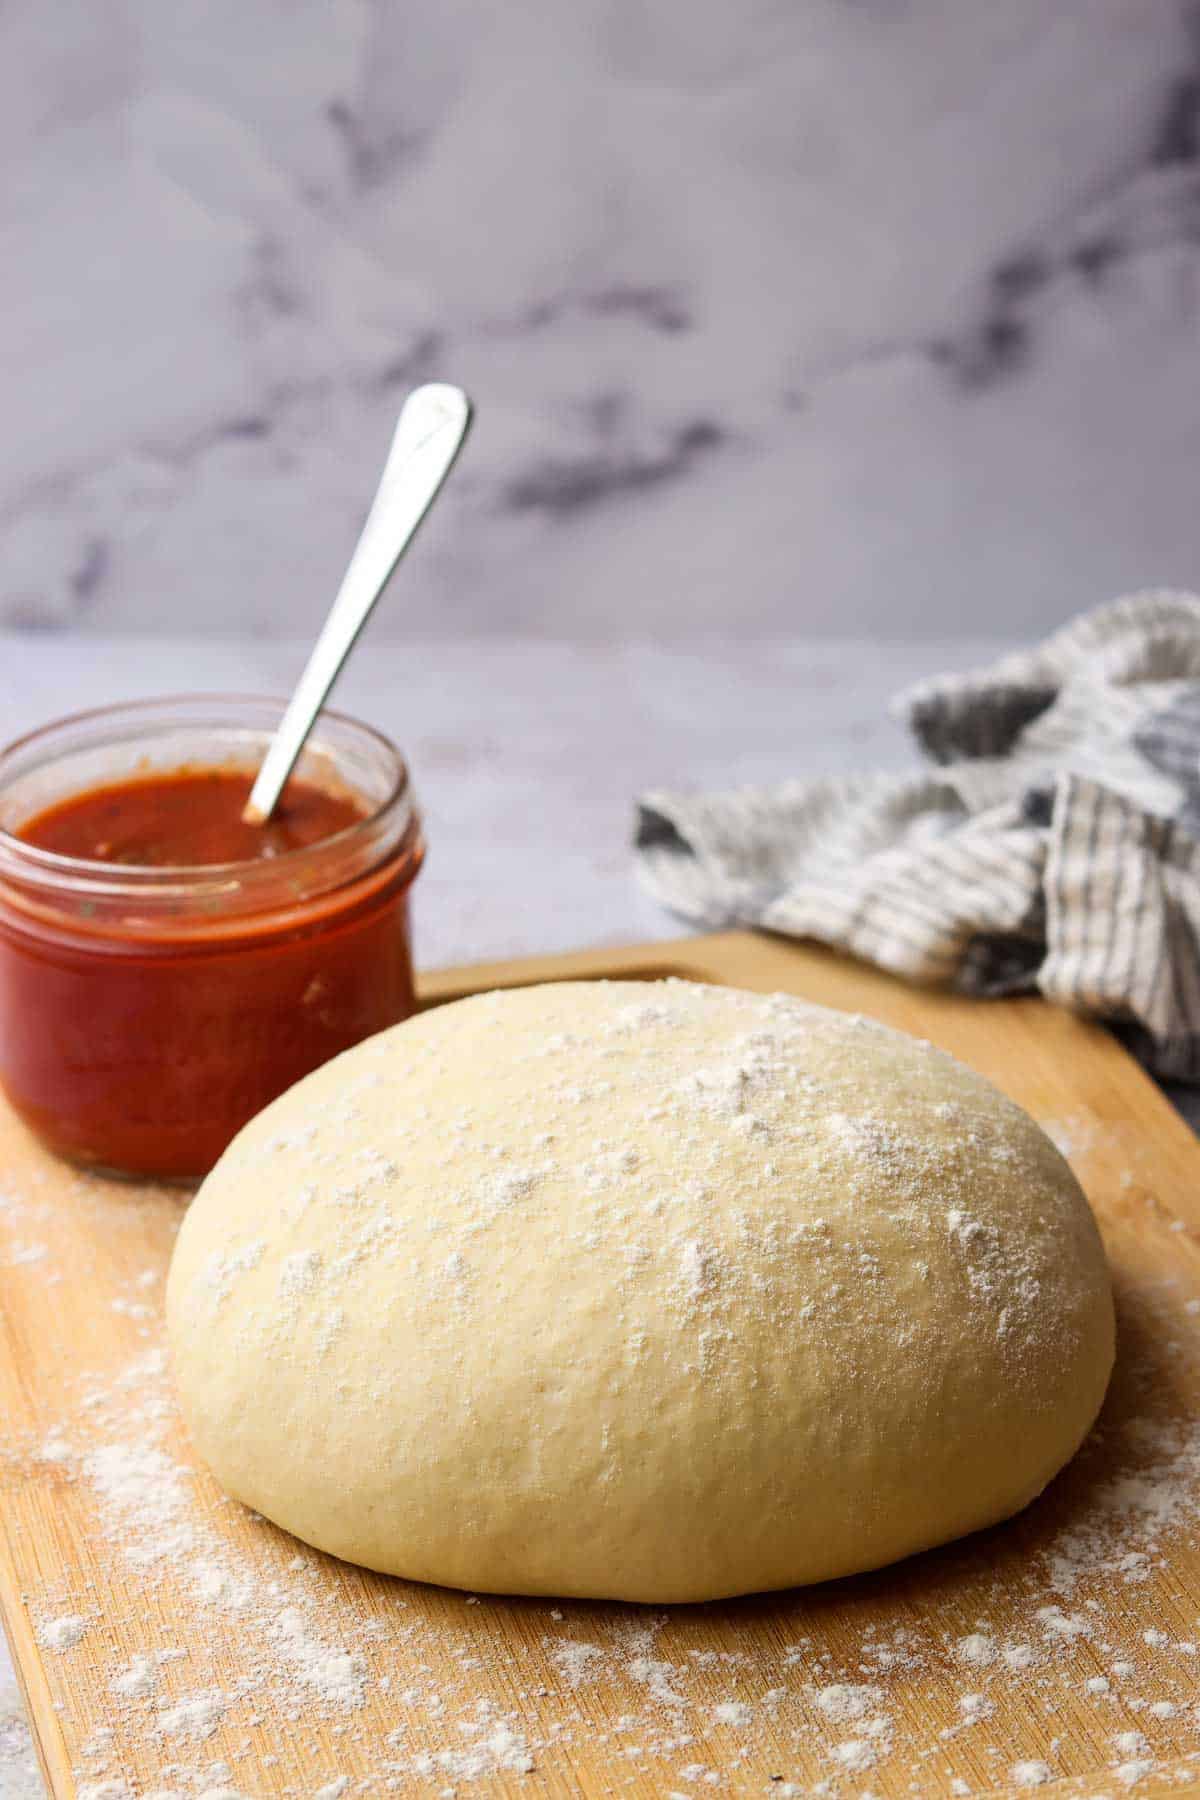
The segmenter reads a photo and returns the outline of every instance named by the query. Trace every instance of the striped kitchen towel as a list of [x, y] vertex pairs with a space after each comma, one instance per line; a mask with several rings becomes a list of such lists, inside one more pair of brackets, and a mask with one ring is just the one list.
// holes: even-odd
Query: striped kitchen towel
[[1200, 1084], [1200, 596], [1156, 590], [1127, 597], [1075, 620], [1035, 650], [1014, 655], [979, 673], [937, 677], [897, 701], [931, 767], [920, 773], [809, 780], [708, 795], [651, 792], [640, 803], [636, 841], [639, 872], [654, 895], [672, 910], [711, 929], [740, 923], [824, 941], [914, 980], [946, 983], [982, 996], [1037, 990], [1053, 1001], [1117, 1022], [1138, 1053], [1161, 1077]]

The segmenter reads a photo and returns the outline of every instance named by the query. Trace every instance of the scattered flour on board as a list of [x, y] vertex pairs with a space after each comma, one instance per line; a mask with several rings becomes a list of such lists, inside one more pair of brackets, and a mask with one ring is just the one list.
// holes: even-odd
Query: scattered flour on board
[[138, 1699], [147, 1697], [153, 1693], [158, 1681], [158, 1669], [154, 1659], [144, 1654], [138, 1653], [131, 1658], [127, 1665], [114, 1674], [110, 1681], [110, 1689], [115, 1696], [125, 1699]]
[[1092, 1113], [1082, 1111], [1059, 1117], [1038, 1120], [1042, 1129], [1065, 1158], [1082, 1157], [1104, 1146], [1116, 1147], [1117, 1140]]
[[737, 1701], [725, 1701], [717, 1704], [711, 1711], [714, 1722], [721, 1725], [743, 1729], [749, 1728], [753, 1721], [753, 1709], [748, 1703]]
[[157, 1729], [167, 1735], [202, 1741], [212, 1737], [229, 1707], [229, 1698], [219, 1690], [210, 1690], [182, 1698], [163, 1708], [157, 1714]]
[[367, 1664], [362, 1655], [331, 1644], [316, 1632], [307, 1616], [296, 1606], [286, 1606], [278, 1613], [269, 1629], [269, 1635], [296, 1682], [328, 1705], [341, 1709], [356, 1708], [362, 1704]]
[[989, 1634], [978, 1631], [965, 1636], [958, 1641], [955, 1647], [955, 1652], [960, 1661], [974, 1668], [984, 1668], [995, 1662], [998, 1654], [998, 1648], [994, 1640]]
[[[1108, 1722], [1109, 1782], [1123, 1793], [1161, 1765], [1151, 1728], [1183, 1730], [1200, 1753], [1200, 1720], [1186, 1678], [1168, 1696], [1136, 1692], [1146, 1670], [1129, 1655], [1113, 1654], [1105, 1610], [1092, 1592], [1121, 1594], [1133, 1608], [1167, 1535], [1200, 1519], [1200, 1429], [1186, 1421], [1148, 1415], [1123, 1427], [1126, 1456], [1045, 1546], [1038, 1579], [1026, 1582], [1020, 1635], [1002, 1636], [983, 1622], [952, 1635], [903, 1627], [865, 1630], [855, 1655], [839, 1661], [804, 1637], [772, 1658], [746, 1655], [735, 1631], [725, 1649], [670, 1651], [672, 1616], [631, 1614], [593, 1640], [568, 1634], [576, 1615], [568, 1601], [547, 1609], [543, 1653], [557, 1686], [559, 1723], [549, 1737], [527, 1717], [470, 1692], [470, 1676], [493, 1670], [510, 1695], [521, 1666], [469, 1628], [407, 1624], [403, 1614], [362, 1622], [355, 1642], [342, 1641], [313, 1581], [321, 1560], [310, 1552], [262, 1563], [224, 1533], [197, 1501], [195, 1473], [164, 1450], [165, 1372], [160, 1358], [142, 1359], [48, 1439], [78, 1468], [131, 1575], [149, 1591], [162, 1579], [182, 1580], [234, 1652], [232, 1683], [203, 1679], [220, 1671], [191, 1650], [184, 1665], [148, 1635], [144, 1649], [111, 1658], [103, 1671], [121, 1729], [161, 1743], [167, 1763], [205, 1749], [228, 1723], [237, 1737], [254, 1718], [353, 1720], [373, 1691], [421, 1725], [394, 1730], [379, 1771], [385, 1781], [459, 1785], [527, 1774], [598, 1729], [586, 1713], [572, 1711], [571, 1694], [590, 1688], [632, 1696], [632, 1709], [604, 1734], [605, 1754], [640, 1766], [674, 1761], [693, 1793], [727, 1781], [716, 1764], [684, 1759], [712, 1727], [753, 1749], [759, 1733], [784, 1720], [818, 1773], [815, 1782], [793, 1769], [771, 1791], [841, 1795], [894, 1758], [921, 1754], [923, 1746], [889, 1689], [945, 1665], [971, 1678], [949, 1701], [952, 1725], [929, 1735], [928, 1755], [963, 1731], [1014, 1729], [1010, 1703], [1062, 1676], [1067, 1687], [1097, 1708], [1120, 1706], [1114, 1682], [1126, 1689], [1140, 1723]], [[1189, 1671], [1197, 1645], [1143, 1619], [1120, 1636], [1143, 1657]], [[44, 1609], [40, 1631], [47, 1649], [91, 1655], [90, 1614]], [[1013, 1787], [1038, 1788], [1059, 1773], [1040, 1742], [1006, 1764]], [[397, 1623], [405, 1668], [445, 1670], [451, 1639], [463, 1680], [400, 1679], [385, 1652]], [[177, 1790], [181, 1800], [254, 1789], [247, 1768], [203, 1789], [199, 1766]], [[79, 1789], [104, 1797], [122, 1792], [120, 1767], [95, 1767]], [[707, 1684], [735, 1671], [748, 1682], [746, 1694], [714, 1696]], [[1106, 1655], [1105, 1674], [1066, 1675], [1084, 1652]], [[26, 1745], [13, 1725], [14, 1751], [0, 1738], [0, 1776]], [[339, 1800], [350, 1791], [341, 1776], [317, 1790], [325, 1800]], [[1, 1800], [28, 1800], [29, 1790], [9, 1786]], [[103, 1734], [96, 1734], [96, 1758], [107, 1754]]]
[[83, 1638], [88, 1628], [88, 1621], [80, 1614], [65, 1614], [43, 1623], [38, 1630], [38, 1641], [43, 1647], [56, 1652], [64, 1652], [75, 1648]]
[[553, 1645], [550, 1652], [553, 1661], [564, 1679], [573, 1687], [577, 1687], [592, 1678], [604, 1661], [604, 1652], [596, 1644], [575, 1640], [544, 1640]]
[[1028, 1759], [1015, 1763], [1010, 1770], [1010, 1776], [1015, 1786], [1022, 1788], [1035, 1788], [1043, 1785], [1052, 1779], [1053, 1771], [1047, 1763], [1039, 1759]]
[[460, 1731], [469, 1740], [465, 1748], [418, 1753], [407, 1766], [407, 1773], [428, 1777], [442, 1775], [459, 1780], [478, 1780], [504, 1772], [527, 1774], [535, 1768], [535, 1762], [524, 1733], [517, 1725], [504, 1719], [494, 1720], [489, 1709], [474, 1721], [460, 1721]]
[[840, 1724], [855, 1721], [878, 1711], [883, 1698], [883, 1691], [878, 1685], [833, 1683], [814, 1690], [812, 1697], [815, 1705], [826, 1718]]
[[[740, 1609], [707, 1608], [703, 1650], [687, 1613], [516, 1602], [531, 1629], [506, 1638], [491, 1602], [430, 1605], [400, 1585], [347, 1573], [336, 1590], [323, 1560], [261, 1523], [227, 1530], [241, 1509], [214, 1500], [208, 1479], [180, 1459], [165, 1361], [141, 1302], [116, 1314], [149, 1342], [115, 1379], [88, 1378], [63, 1402], [61, 1419], [26, 1448], [48, 1479], [76, 1482], [89, 1495], [140, 1606], [134, 1633], [126, 1616], [103, 1619], [104, 1592], [31, 1594], [41, 1640], [59, 1673], [94, 1672], [108, 1722], [80, 1753], [80, 1800], [150, 1800], [154, 1790], [131, 1787], [123, 1747], [162, 1758], [161, 1800], [240, 1800], [256, 1791], [253, 1757], [264, 1740], [282, 1757], [308, 1724], [359, 1762], [370, 1747], [373, 1790], [442, 1791], [540, 1772], [557, 1778], [572, 1750], [603, 1759], [616, 1791], [629, 1773], [661, 1793], [737, 1792], [735, 1771], [768, 1746], [783, 1765], [766, 1793], [857, 1800], [875, 1784], [917, 1794], [926, 1759], [993, 1758], [995, 1779], [1033, 1790], [1072, 1772], [1053, 1740], [1055, 1707], [1082, 1707], [1106, 1758], [1100, 1787], [1125, 1792], [1178, 1756], [1200, 1758], [1200, 1718], [1194, 1696], [1200, 1617], [1156, 1617], [1149, 1596], [1172, 1539], [1200, 1523], [1200, 1420], [1179, 1417], [1148, 1390], [1141, 1417], [1110, 1420], [1103, 1475], [1079, 1484], [1077, 1501], [1052, 1513], [1025, 1565], [1006, 1564], [1006, 1627], [990, 1622], [988, 1578], [968, 1608], [952, 1583], [940, 1601], [936, 1556], [924, 1565], [920, 1619], [900, 1605], [877, 1626], [849, 1625], [825, 1641], [803, 1602], [770, 1647], [748, 1653]], [[714, 1069], [679, 1104], [718, 1115], [739, 1132], [766, 1130], [757, 1110], [771, 1079], [769, 1052], [748, 1042], [738, 1068]], [[701, 1227], [672, 1239], [671, 1273], [679, 1311], [696, 1321], [727, 1275]], [[38, 1792], [29, 1742], [13, 1698], [0, 1689], [0, 1800], [30, 1800]], [[899, 1131], [838, 1114], [827, 1130], [835, 1151], [911, 1168], [916, 1151]], [[280, 1275], [280, 1307], [324, 1303], [341, 1276], [335, 1263], [298, 1251]], [[1179, 1291], [1145, 1341], [1171, 1344], [1175, 1368], [1200, 1345], [1200, 1308]], [[499, 1172], [478, 1194], [481, 1217], [528, 1202], [547, 1180], [541, 1166]], [[588, 1179], [596, 1201], [639, 1188], [636, 1158], [612, 1144], [597, 1150]], [[208, 1269], [212, 1304], [227, 1309], [237, 1280], [260, 1259], [255, 1243], [232, 1247]], [[947, 1209], [947, 1226], [985, 1296], [992, 1250], [960, 1209]], [[199, 1625], [185, 1649], [166, 1638], [154, 1590], [167, 1582], [184, 1596]], [[392, 1178], [372, 1167], [337, 1203], [353, 1221]], [[24, 1225], [16, 1244], [20, 1279], [45, 1283], [48, 1259], [22, 1254], [36, 1239]], [[453, 1252], [445, 1267], [447, 1296], [478, 1276], [479, 1260]], [[296, 1793], [345, 1800], [359, 1784], [341, 1775]], [[1058, 1140], [1078, 1154], [1089, 1148], [1083, 1121], [1066, 1120]], [[384, 1745], [365, 1737], [368, 1702], [389, 1722]], [[155, 1280], [137, 1282], [147, 1313], [156, 1313]], [[941, 1790], [963, 1795], [975, 1785], [947, 1772]], [[873, 1270], [855, 1264], [853, 1279], [869, 1287]], [[911, 1704], [927, 1683], [937, 1706]]]

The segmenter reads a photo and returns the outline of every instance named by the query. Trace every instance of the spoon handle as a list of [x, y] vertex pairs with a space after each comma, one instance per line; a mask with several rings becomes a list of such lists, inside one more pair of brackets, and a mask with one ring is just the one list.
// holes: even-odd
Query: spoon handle
[[447, 384], [427, 384], [413, 391], [405, 401], [374, 501], [335, 601], [263, 761], [242, 816], [249, 822], [260, 823], [269, 818], [315, 721], [355, 641], [445, 479], [466, 436], [471, 418], [471, 404], [463, 391]]

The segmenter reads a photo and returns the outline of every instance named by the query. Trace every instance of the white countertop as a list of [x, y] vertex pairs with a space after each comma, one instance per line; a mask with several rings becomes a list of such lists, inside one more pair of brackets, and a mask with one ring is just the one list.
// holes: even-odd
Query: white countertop
[[[426, 821], [430, 857], [416, 887], [417, 959], [429, 966], [673, 935], [684, 929], [641, 893], [632, 875], [629, 848], [636, 796], [652, 787], [747, 785], [807, 774], [904, 765], [913, 753], [887, 708], [893, 693], [924, 673], [984, 661], [1010, 645], [975, 641], [912, 645], [779, 641], [740, 644], [720, 637], [684, 646], [480, 640], [381, 646], [369, 638], [356, 653], [336, 694], [337, 705], [378, 725], [408, 754]], [[182, 690], [285, 693], [303, 665], [303, 644], [203, 640], [0, 635], [0, 735], [4, 740], [69, 711], [127, 698]]]
[[[629, 847], [635, 797], [652, 786], [751, 784], [841, 770], [905, 766], [913, 754], [887, 709], [892, 694], [925, 673], [984, 661], [1009, 645], [964, 641], [918, 646], [788, 641], [748, 644], [716, 638], [684, 647], [492, 641], [361, 646], [338, 692], [338, 705], [375, 723], [398, 741], [411, 757], [431, 850], [416, 891], [418, 961], [428, 966], [675, 935], [685, 930], [639, 891], [632, 874]], [[0, 636], [0, 735], [6, 741], [55, 716], [124, 698], [183, 691], [283, 692], [299, 673], [305, 646], [217, 640]], [[0, 1800], [36, 1800], [42, 1795], [4, 1653], [0, 1647]]]

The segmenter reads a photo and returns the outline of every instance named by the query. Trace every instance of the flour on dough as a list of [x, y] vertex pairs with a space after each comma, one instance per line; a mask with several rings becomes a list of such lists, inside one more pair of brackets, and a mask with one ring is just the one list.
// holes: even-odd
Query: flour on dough
[[245, 1127], [198, 1193], [180, 1232], [167, 1293], [174, 1371], [195, 1442], [229, 1492], [314, 1545], [377, 1570], [470, 1589], [671, 1602], [783, 1587], [871, 1568], [1010, 1516], [1033, 1499], [1076, 1449], [1099, 1409], [1114, 1357], [1110, 1278], [1094, 1221], [1068, 1165], [1031, 1119], [979, 1076], [931, 1047], [867, 1021], [784, 997], [672, 982], [559, 984], [486, 995], [433, 1010], [350, 1051], [304, 1080]]

